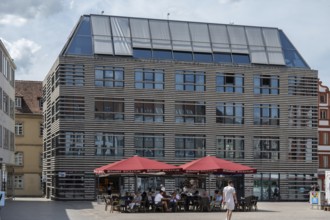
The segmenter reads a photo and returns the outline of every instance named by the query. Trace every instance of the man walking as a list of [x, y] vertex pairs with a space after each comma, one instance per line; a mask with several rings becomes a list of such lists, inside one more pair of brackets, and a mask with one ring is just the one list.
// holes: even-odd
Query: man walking
[[223, 191], [223, 202], [224, 208], [225, 206], [227, 210], [226, 215], [226, 220], [231, 220], [232, 212], [235, 208], [235, 205], [237, 202], [236, 192], [234, 187], [233, 186], [233, 181], [231, 180], [228, 181], [228, 186], [225, 187]]

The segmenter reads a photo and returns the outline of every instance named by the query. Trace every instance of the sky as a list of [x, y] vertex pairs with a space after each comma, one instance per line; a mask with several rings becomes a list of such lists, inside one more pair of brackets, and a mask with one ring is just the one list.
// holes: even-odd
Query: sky
[[330, 86], [330, 0], [325, 0], [1, 0], [0, 13], [0, 37], [17, 66], [16, 73], [16, 80], [34, 80], [43, 81], [57, 58], [69, 36], [82, 14], [100, 14], [121, 16], [163, 19], [193, 21], [214, 23], [274, 27], [282, 29], [311, 68], [318, 71], [320, 79], [324, 85]]

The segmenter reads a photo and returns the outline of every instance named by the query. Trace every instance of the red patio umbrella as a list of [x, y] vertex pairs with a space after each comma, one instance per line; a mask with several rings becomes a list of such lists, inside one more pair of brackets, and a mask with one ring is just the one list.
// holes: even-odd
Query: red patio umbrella
[[181, 168], [186, 172], [189, 173], [230, 173], [234, 174], [234, 173], [238, 174], [249, 173], [256, 173], [257, 170], [248, 166], [218, 158], [214, 156], [205, 156], [207, 157], [200, 158], [179, 166]]
[[129, 158], [118, 161], [95, 169], [94, 173], [98, 174], [105, 173], [142, 173], [147, 172], [145, 173], [158, 172], [175, 172], [180, 171], [183, 169], [179, 167], [154, 160], [138, 156], [134, 156]]

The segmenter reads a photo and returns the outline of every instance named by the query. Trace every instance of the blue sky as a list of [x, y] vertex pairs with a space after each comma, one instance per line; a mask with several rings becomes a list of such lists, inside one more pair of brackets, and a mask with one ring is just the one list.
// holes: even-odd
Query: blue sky
[[169, 19], [230, 24], [275, 27], [283, 30], [312, 69], [318, 70], [320, 79], [324, 85], [330, 86], [330, 0], [202, 0], [91, 0], [1, 0], [0, 15], [0, 37], [14, 59], [17, 66], [16, 79], [25, 80], [43, 80], [55, 61], [74, 26], [82, 14], [100, 14], [103, 10], [105, 15], [114, 15], [166, 19], [169, 12]]

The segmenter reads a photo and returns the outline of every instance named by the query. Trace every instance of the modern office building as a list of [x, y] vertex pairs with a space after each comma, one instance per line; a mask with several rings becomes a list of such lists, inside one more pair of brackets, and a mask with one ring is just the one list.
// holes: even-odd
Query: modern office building
[[15, 185], [15, 196], [32, 196], [34, 197], [43, 195], [42, 184], [42, 136], [43, 132], [42, 99], [42, 81], [31, 81], [15, 80], [15, 139], [16, 146], [15, 155], [15, 171], [14, 175]]
[[14, 106], [15, 90], [14, 86], [15, 78], [15, 72], [16, 67], [10, 55], [0, 39], [0, 191], [5, 191], [12, 190], [11, 186], [12, 176], [14, 161], [14, 152], [15, 148], [14, 137]]
[[318, 155], [319, 159], [318, 180], [318, 186], [319, 184], [321, 190], [324, 191], [325, 189], [325, 172], [326, 170], [330, 170], [330, 145], [329, 141], [330, 133], [330, 92], [328, 87], [324, 85], [323, 86], [321, 81], [319, 81], [319, 109], [318, 130], [319, 136]]
[[[97, 182], [93, 174], [94, 168], [134, 155], [140, 155], [173, 164], [181, 164], [208, 155], [213, 155], [257, 168], [258, 174], [244, 176], [237, 190], [245, 189], [244, 195], [255, 194], [262, 200], [271, 200], [275, 187], [279, 187], [281, 200], [306, 200], [310, 185], [317, 181], [318, 156], [317, 152], [318, 80], [317, 71], [310, 68], [282, 30], [276, 28], [137, 18], [97, 15], [83, 15], [74, 28], [59, 56], [43, 82], [44, 112], [44, 158], [43, 171], [46, 178], [47, 196], [56, 199], [94, 199]], [[214, 175], [201, 186], [210, 186], [211, 190], [221, 185], [221, 175]], [[166, 189], [170, 191], [181, 186], [176, 179], [165, 178]], [[124, 190], [131, 190], [127, 178], [120, 187]]]

